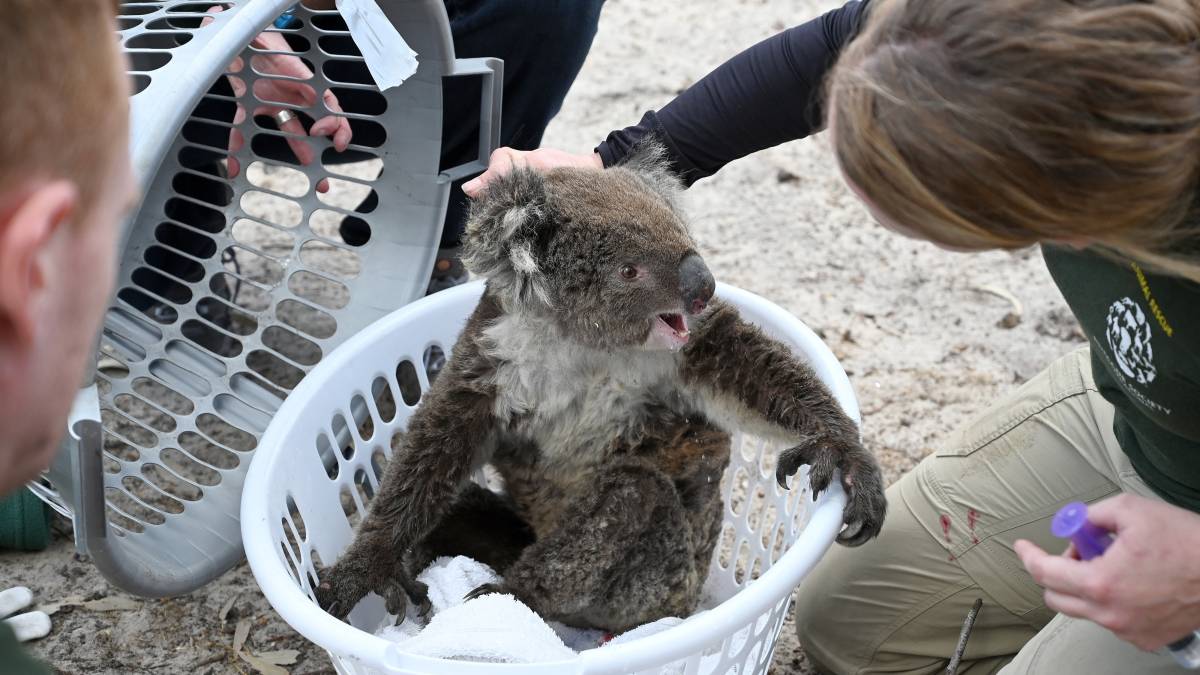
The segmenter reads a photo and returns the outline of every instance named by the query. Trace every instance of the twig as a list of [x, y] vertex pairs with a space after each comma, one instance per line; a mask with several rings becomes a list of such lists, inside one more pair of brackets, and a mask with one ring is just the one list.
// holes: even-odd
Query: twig
[[224, 660], [228, 657], [228, 652], [215, 654], [202, 661], [193, 664], [191, 669], [196, 669]]
[[963, 625], [955, 651], [945, 671], [945, 675], [957, 675], [958, 668], [963, 657], [971, 631], [975, 622], [982, 605], [982, 598], [977, 598], [967, 615]]
[[980, 285], [971, 287], [972, 290], [993, 295], [1009, 301], [1012, 309], [998, 322], [998, 326], [1004, 328], [1013, 328], [1021, 322], [1023, 312], [1023, 308], [1022, 304], [1018, 298], [1006, 289], [991, 285]]

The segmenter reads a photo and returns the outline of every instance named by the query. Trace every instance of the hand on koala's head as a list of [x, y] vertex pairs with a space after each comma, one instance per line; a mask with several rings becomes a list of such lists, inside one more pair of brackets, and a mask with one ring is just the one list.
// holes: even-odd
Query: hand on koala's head
[[551, 148], [541, 148], [530, 151], [522, 151], [507, 147], [502, 147], [492, 152], [489, 161], [489, 167], [483, 174], [465, 183], [461, 188], [472, 199], [479, 197], [493, 181], [504, 176], [517, 169], [524, 168], [542, 172], [556, 168], [566, 167], [604, 169], [600, 156], [596, 152], [589, 155], [578, 155]]

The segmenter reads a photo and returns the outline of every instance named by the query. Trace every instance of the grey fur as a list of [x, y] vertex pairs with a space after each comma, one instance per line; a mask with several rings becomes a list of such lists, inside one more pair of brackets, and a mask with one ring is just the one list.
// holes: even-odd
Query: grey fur
[[[386, 469], [379, 494], [346, 554], [321, 574], [318, 601], [342, 616], [369, 590], [382, 594], [392, 611], [402, 611], [406, 596], [423, 602], [423, 590], [410, 573], [436, 555], [466, 553], [495, 565], [505, 578], [504, 586], [478, 589], [512, 593], [548, 619], [618, 631], [668, 615], [685, 616], [694, 610], [722, 520], [718, 482], [729, 461], [729, 430], [744, 429], [795, 445], [778, 460], [780, 482], [808, 462], [814, 490], [824, 489], [838, 468], [850, 496], [841, 543], [859, 545], [878, 533], [886, 507], [878, 464], [859, 442], [858, 431], [816, 376], [784, 346], [740, 319], [733, 307], [711, 300], [711, 274], [680, 274], [681, 261], [697, 254], [673, 198], [679, 186], [663, 165], [660, 147], [645, 144], [625, 165], [603, 171], [553, 170], [544, 175], [519, 170], [493, 184], [471, 210], [463, 259], [472, 271], [487, 277], [487, 289], [440, 375], [409, 423], [404, 443]], [[483, 494], [466, 479], [483, 462], [492, 462], [505, 481], [505, 495]], [[686, 316], [690, 335], [685, 344], [670, 315]]]

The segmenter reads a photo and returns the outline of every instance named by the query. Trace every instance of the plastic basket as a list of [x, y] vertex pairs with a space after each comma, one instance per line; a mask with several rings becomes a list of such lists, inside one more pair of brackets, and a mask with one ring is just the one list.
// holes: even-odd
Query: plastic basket
[[[78, 394], [64, 443], [45, 478], [30, 487], [75, 523], [76, 544], [112, 583], [133, 594], [159, 596], [190, 592], [233, 566], [243, 557], [238, 518], [242, 481], [258, 439], [286, 395], [323, 356], [363, 327], [423, 294], [434, 261], [452, 180], [482, 168], [498, 142], [502, 65], [497, 59], [456, 60], [442, 0], [390, 0], [379, 7], [418, 56], [419, 70], [399, 86], [380, 92], [337, 11], [312, 11], [293, 0], [225, 0], [223, 13], [208, 13], [217, 2], [121, 2], [117, 27], [133, 76], [131, 154], [145, 198], [123, 231], [117, 291], [105, 319], [98, 355], [106, 363]], [[307, 105], [285, 100], [283, 107], [316, 120], [329, 114], [321, 95], [330, 90], [340, 99], [355, 134], [347, 153], [335, 153], [330, 139], [302, 137], [317, 159], [305, 167], [279, 151], [288, 135], [255, 114], [264, 105], [280, 107], [271, 90], [285, 80], [262, 61], [282, 53], [302, 59], [314, 75], [305, 82], [317, 94]], [[482, 83], [479, 157], [461, 166], [440, 171], [443, 77], [477, 75]], [[223, 165], [232, 128], [244, 136], [235, 179]], [[284, 34], [290, 42], [281, 53], [252, 42], [263, 30]], [[350, 217], [357, 224], [354, 241], [342, 236], [341, 223]], [[331, 181], [329, 194], [317, 194], [315, 187], [322, 178]], [[229, 111], [239, 103], [249, 113], [236, 120]], [[233, 76], [245, 89], [223, 88]], [[275, 23], [291, 7], [292, 20]]]
[[[377, 488], [384, 458], [392, 453], [392, 437], [402, 429], [419, 400], [419, 392], [402, 390], [414, 369], [422, 391], [429, 386], [420, 358], [431, 345], [450, 349], [483, 290], [481, 281], [422, 299], [387, 316], [347, 342], [316, 368], [279, 410], [264, 437], [247, 476], [242, 505], [243, 538], [252, 572], [271, 604], [292, 627], [327, 650], [340, 673], [489, 673], [501, 671], [531, 673], [717, 672], [765, 673], [794, 588], [825, 552], [840, 529], [845, 497], [838, 481], [813, 502], [805, 473], [793, 478], [793, 490], [783, 492], [774, 481], [775, 447], [745, 435], [735, 435], [731, 462], [722, 487], [725, 503], [723, 532], [708, 575], [706, 605], [716, 607], [683, 625], [637, 641], [582, 652], [574, 660], [542, 664], [501, 665], [442, 660], [406, 654], [397, 645], [372, 634], [384, 618], [383, 600], [371, 593], [350, 613], [348, 624], [323, 612], [312, 599], [311, 588], [320, 564], [331, 564], [352, 540], [354, 527]], [[801, 322], [777, 306], [749, 292], [718, 284], [717, 295], [738, 306], [744, 317], [791, 346], [810, 363], [849, 415], [858, 421], [858, 406], [845, 374], [828, 348]]]

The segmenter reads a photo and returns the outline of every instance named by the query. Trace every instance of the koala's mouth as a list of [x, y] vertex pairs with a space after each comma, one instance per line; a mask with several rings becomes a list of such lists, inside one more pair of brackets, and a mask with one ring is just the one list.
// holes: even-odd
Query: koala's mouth
[[664, 313], [656, 315], [652, 332], [663, 338], [669, 348], [678, 348], [686, 344], [689, 338], [689, 330], [684, 315], [677, 313]]

